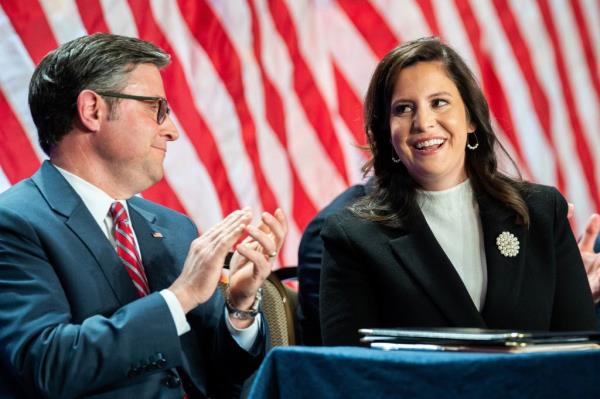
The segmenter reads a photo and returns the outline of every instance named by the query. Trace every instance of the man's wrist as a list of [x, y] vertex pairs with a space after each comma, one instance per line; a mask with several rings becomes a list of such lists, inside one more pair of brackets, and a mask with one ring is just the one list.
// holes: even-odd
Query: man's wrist
[[183, 287], [174, 285], [168, 288], [176, 297], [180, 304], [185, 314], [186, 314], [193, 309], [198, 306], [194, 299]]
[[262, 300], [262, 288], [258, 289], [255, 295], [254, 300], [249, 307], [240, 308], [236, 304], [232, 302], [229, 287], [227, 287], [225, 294], [225, 301], [226, 305], [229, 315], [232, 319], [241, 320], [247, 320], [254, 319], [259, 311], [260, 304]]

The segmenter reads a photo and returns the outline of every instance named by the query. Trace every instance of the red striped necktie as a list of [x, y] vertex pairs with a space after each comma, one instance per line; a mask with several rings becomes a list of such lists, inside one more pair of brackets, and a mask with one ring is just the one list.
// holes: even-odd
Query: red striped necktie
[[120, 202], [115, 202], [111, 205], [110, 212], [113, 220], [114, 228], [114, 236], [116, 243], [116, 250], [118, 255], [121, 259], [140, 297], [146, 296], [149, 292], [149, 288], [147, 280], [139, 254], [135, 244], [135, 240], [126, 209]]

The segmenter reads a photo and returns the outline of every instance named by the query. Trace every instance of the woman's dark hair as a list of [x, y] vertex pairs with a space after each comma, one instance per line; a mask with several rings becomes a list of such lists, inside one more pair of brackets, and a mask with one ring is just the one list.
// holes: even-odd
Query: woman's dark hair
[[396, 156], [390, 140], [390, 123], [391, 101], [396, 81], [401, 70], [421, 62], [439, 62], [458, 89], [466, 108], [467, 116], [476, 128], [475, 132], [480, 146], [474, 152], [466, 149], [465, 166], [476, 195], [484, 193], [514, 210], [517, 223], [529, 226], [529, 214], [528, 209], [519, 191], [523, 187], [523, 183], [500, 172], [497, 167], [496, 147], [503, 151], [516, 168], [515, 163], [504, 148], [498, 141], [491, 125], [488, 104], [474, 76], [465, 63], [456, 52], [437, 38], [431, 37], [407, 42], [390, 51], [379, 63], [371, 79], [364, 105], [365, 126], [371, 157], [362, 168], [365, 175], [372, 171], [375, 179], [374, 190], [351, 206], [351, 211], [361, 218], [378, 222], [391, 227], [399, 227], [407, 216], [417, 209], [416, 194], [417, 183], [412, 178], [403, 164], [392, 162], [392, 156]]
[[[170, 56], [153, 44], [139, 39], [111, 34], [99, 33], [88, 36], [81, 37], [65, 43], [45, 56], [35, 70], [31, 79], [29, 89], [29, 104], [33, 120], [37, 128], [40, 146], [48, 156], [52, 148], [70, 131], [76, 111], [77, 97], [82, 90], [87, 89], [98, 91], [120, 91], [126, 83], [126, 77], [138, 64], [149, 63], [161, 68], [169, 64]], [[115, 100], [106, 98], [111, 111]]]

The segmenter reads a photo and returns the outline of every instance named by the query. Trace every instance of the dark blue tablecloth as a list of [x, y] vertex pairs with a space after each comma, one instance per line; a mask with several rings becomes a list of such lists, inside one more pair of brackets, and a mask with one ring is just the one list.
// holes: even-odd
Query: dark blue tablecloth
[[308, 398], [312, 399], [329, 398], [495, 398], [600, 398], [600, 351], [563, 352], [523, 354], [458, 353], [423, 351], [395, 351], [391, 352], [362, 348], [335, 348], [279, 347], [271, 351], [260, 368], [250, 392], [250, 398]]

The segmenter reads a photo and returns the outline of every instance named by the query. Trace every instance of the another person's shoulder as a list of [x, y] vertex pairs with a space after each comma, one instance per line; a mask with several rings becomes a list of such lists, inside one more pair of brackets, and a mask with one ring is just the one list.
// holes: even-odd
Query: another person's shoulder
[[314, 244], [314, 239], [319, 237], [326, 222], [329, 217], [344, 212], [352, 203], [366, 194], [368, 187], [364, 184], [358, 184], [350, 187], [345, 190], [336, 197], [313, 218], [306, 227], [302, 236], [299, 248], [299, 253], [302, 254], [306, 247], [309, 247]]

